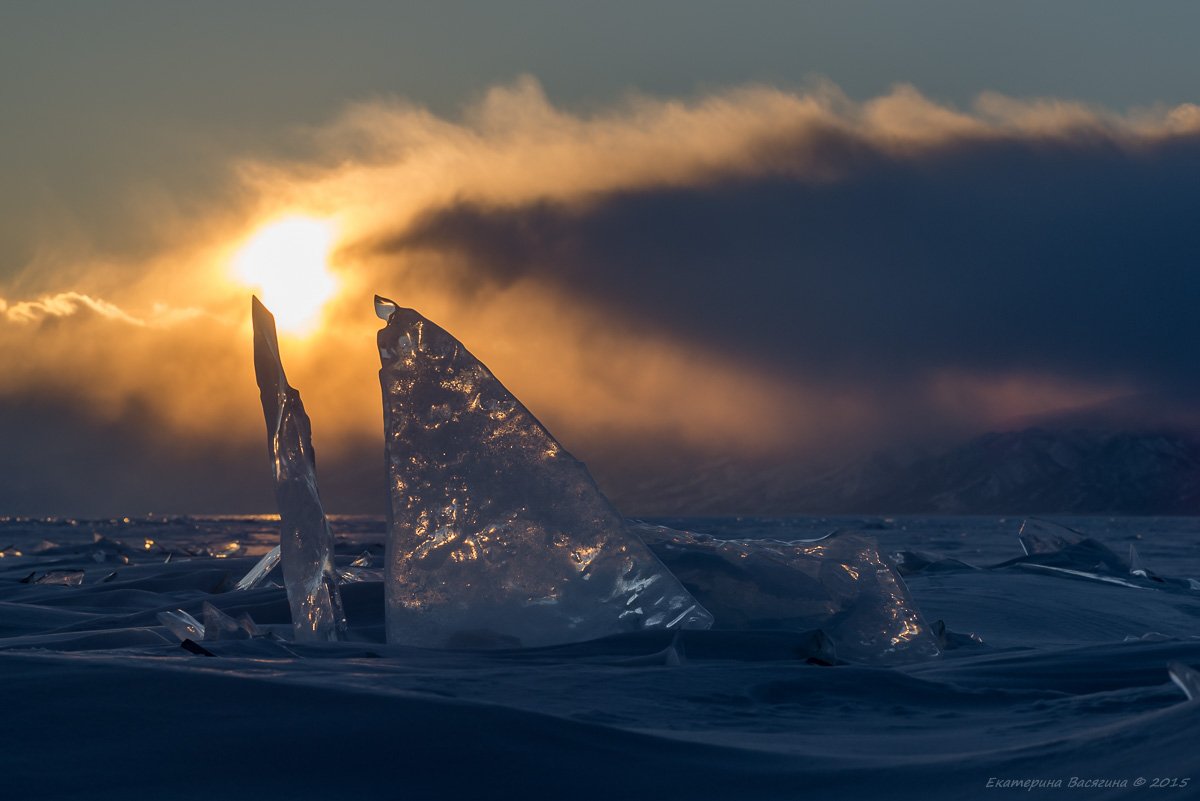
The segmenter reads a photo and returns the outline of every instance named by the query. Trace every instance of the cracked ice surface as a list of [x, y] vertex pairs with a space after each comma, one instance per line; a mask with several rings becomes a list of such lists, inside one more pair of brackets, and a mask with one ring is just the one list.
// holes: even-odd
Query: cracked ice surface
[[454, 337], [416, 312], [377, 297], [375, 310], [389, 324], [378, 333], [385, 422], [385, 444], [390, 502], [385, 581], [387, 641], [428, 647], [521, 645], [536, 646], [590, 639], [626, 631], [660, 628], [709, 628], [712, 618], [632, 532], [597, 487], [583, 464], [569, 455], [531, 413]]
[[900, 576], [882, 557], [875, 539], [852, 531], [837, 532], [816, 541], [726, 540], [664, 527], [639, 524], [634, 527], [643, 540], [715, 616], [714, 629], [821, 629], [833, 639], [838, 657], [856, 662], [901, 663], [938, 656], [937, 640], [921, 616]]
[[337, 640], [344, 634], [345, 624], [333, 561], [334, 540], [321, 503], [315, 477], [315, 457], [311, 440], [311, 426], [298, 392], [288, 384], [280, 359], [274, 317], [255, 297], [252, 302], [254, 337], [254, 365], [264, 413], [281, 530], [280, 551], [285, 585], [291, 611], [294, 633], [297, 640]]

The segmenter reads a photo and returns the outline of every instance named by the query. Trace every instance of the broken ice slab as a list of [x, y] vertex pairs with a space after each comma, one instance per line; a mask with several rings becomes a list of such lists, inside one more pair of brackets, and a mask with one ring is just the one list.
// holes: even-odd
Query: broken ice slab
[[196, 641], [205, 639], [205, 626], [188, 613], [180, 609], [158, 612], [156, 617], [161, 624], [167, 628], [181, 641], [190, 640]]
[[259, 560], [236, 585], [235, 590], [247, 590], [256, 588], [261, 585], [267, 576], [279, 563], [281, 559], [281, 546], [276, 545]]
[[714, 629], [821, 629], [834, 640], [838, 657], [850, 661], [888, 664], [914, 661], [934, 657], [940, 653], [935, 637], [913, 602], [902, 579], [881, 555], [874, 538], [855, 532], [837, 532], [817, 541], [727, 540], [640, 523], [634, 530], [715, 617]]
[[1095, 569], [1121, 574], [1129, 573], [1129, 565], [1102, 543], [1082, 533], [1063, 525], [1035, 518], [1024, 520], [1018, 533], [1018, 539], [1026, 555], [1030, 557], [1042, 557], [1038, 563], [1064, 567]]
[[377, 296], [376, 311], [388, 324], [378, 335], [385, 423], [385, 443], [390, 506], [385, 561], [386, 630], [388, 642], [430, 647], [454, 644], [539, 646], [585, 640], [639, 629], [709, 627], [712, 617], [640, 541], [599, 490], [583, 464], [571, 456], [503, 384], [453, 336], [414, 311]]
[[280, 517], [282, 567], [296, 640], [337, 640], [343, 637], [346, 625], [333, 562], [334, 538], [321, 503], [315, 475], [315, 456], [311, 439], [311, 426], [298, 392], [288, 384], [280, 358], [274, 318], [257, 298], [253, 298], [254, 366], [266, 423], [269, 455], [275, 484], [276, 500]]
[[32, 584], [67, 586], [76, 587], [82, 585], [85, 575], [85, 571], [79, 570], [53, 570], [39, 574], [35, 571], [19, 581], [19, 583]]
[[1168, 578], [1157, 575], [1146, 567], [1133, 543], [1129, 548], [1129, 558], [1127, 562], [1098, 540], [1062, 525], [1034, 518], [1024, 520], [1018, 534], [1019, 541], [1026, 555], [1003, 563], [994, 567], [1015, 566], [1024, 569], [1058, 574], [1132, 588], [1190, 592], [1200, 589], [1200, 583], [1192, 579]]
[[964, 634], [952, 631], [947, 628], [943, 620], [940, 619], [931, 624], [931, 629], [939, 646], [943, 651], [966, 647], [980, 647], [985, 645], [984, 641], [978, 634], [971, 632]]
[[204, 546], [204, 554], [214, 558], [227, 558], [238, 555], [242, 551], [243, 547], [241, 543], [237, 541], [211, 544]]

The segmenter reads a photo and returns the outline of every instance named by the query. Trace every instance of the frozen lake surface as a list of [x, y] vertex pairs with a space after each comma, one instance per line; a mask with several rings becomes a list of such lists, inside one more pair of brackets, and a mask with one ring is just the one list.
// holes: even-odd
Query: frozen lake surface
[[[940, 658], [892, 669], [808, 661], [805, 632], [683, 632], [683, 664], [669, 664], [670, 632], [646, 632], [573, 645], [477, 652], [422, 649], [384, 644], [383, 585], [370, 579], [341, 585], [352, 640], [332, 643], [292, 643], [287, 597], [280, 586], [233, 592], [233, 586], [279, 539], [274, 517], [140, 518], [109, 521], [0, 519], [0, 678], [6, 715], [0, 749], [4, 798], [438, 798], [605, 799], [992, 798], [1027, 792], [1083, 798], [1200, 797], [1200, 707], [1169, 680], [1167, 662], [1200, 665], [1200, 592], [1147, 582], [1114, 583], [1017, 564], [986, 569], [1024, 555], [1016, 537], [1021, 518], [677, 518], [652, 521], [725, 538], [807, 539], [841, 528], [868, 531], [886, 553], [919, 552], [933, 563], [904, 578], [927, 622], [944, 621], [951, 644]], [[1179, 518], [1055, 518], [1125, 555], [1133, 542], [1148, 569], [1164, 578], [1200, 578], [1200, 520]], [[248, 614], [267, 637], [205, 641], [201, 653], [189, 652], [156, 616], [179, 608], [201, 619], [205, 601], [233, 617]], [[333, 518], [339, 566], [382, 567], [384, 522], [367, 518]], [[1031, 789], [1004, 782], [1047, 781]]]

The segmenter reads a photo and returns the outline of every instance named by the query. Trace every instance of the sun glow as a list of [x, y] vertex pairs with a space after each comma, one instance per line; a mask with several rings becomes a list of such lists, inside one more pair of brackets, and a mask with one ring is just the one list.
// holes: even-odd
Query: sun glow
[[337, 285], [329, 270], [328, 259], [335, 237], [332, 222], [306, 217], [289, 217], [266, 225], [254, 233], [233, 257], [232, 264], [235, 276], [246, 284], [260, 290], [262, 301], [274, 315], [279, 330], [295, 334], [310, 333], [318, 324], [323, 306], [333, 295]]

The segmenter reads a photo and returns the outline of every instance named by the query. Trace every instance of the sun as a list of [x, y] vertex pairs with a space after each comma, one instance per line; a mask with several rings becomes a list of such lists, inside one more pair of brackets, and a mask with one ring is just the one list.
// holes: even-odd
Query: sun
[[279, 330], [295, 334], [308, 334], [317, 326], [323, 306], [334, 294], [338, 283], [329, 271], [328, 259], [335, 239], [334, 226], [330, 221], [307, 217], [296, 216], [277, 220], [258, 229], [235, 254], [232, 260], [233, 273], [239, 280], [261, 292], [261, 299], [274, 315]]

